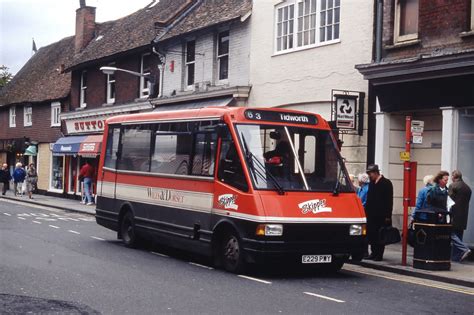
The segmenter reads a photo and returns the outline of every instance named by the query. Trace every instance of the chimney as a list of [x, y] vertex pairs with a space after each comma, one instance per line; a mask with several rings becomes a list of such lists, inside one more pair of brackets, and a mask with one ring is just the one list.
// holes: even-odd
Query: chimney
[[82, 51], [87, 45], [95, 36], [95, 19], [96, 9], [95, 7], [87, 6], [85, 0], [80, 0], [80, 8], [76, 10], [76, 21], [75, 44], [75, 52], [76, 54]]

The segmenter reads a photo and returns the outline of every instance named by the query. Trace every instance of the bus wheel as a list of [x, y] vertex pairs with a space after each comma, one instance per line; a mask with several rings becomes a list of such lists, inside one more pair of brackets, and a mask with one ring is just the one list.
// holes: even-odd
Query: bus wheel
[[225, 270], [234, 273], [238, 273], [243, 271], [245, 266], [243, 251], [239, 237], [233, 232], [225, 234], [225, 235], [221, 244], [220, 255], [222, 265]]
[[134, 218], [132, 213], [131, 212], [127, 212], [122, 219], [120, 229], [123, 243], [128, 247], [135, 248], [137, 247], [137, 242], [138, 244], [137, 238], [134, 227]]

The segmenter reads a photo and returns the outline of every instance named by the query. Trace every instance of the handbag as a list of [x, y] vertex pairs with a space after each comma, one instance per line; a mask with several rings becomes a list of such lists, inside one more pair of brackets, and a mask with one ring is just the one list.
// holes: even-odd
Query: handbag
[[407, 237], [407, 243], [412, 247], [414, 247], [416, 242], [415, 233], [415, 231], [413, 221], [409, 224], [408, 228]]
[[398, 229], [392, 226], [387, 226], [385, 227], [381, 227], [379, 231], [379, 244], [384, 245], [394, 244], [400, 242], [401, 238], [400, 233]]

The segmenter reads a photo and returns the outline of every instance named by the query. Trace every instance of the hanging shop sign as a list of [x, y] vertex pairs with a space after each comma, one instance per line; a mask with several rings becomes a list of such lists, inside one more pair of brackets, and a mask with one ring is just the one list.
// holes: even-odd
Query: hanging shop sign
[[352, 133], [362, 135], [363, 131], [363, 119], [364, 107], [365, 93], [363, 92], [339, 90], [332, 90], [332, 120], [335, 128], [344, 133]]

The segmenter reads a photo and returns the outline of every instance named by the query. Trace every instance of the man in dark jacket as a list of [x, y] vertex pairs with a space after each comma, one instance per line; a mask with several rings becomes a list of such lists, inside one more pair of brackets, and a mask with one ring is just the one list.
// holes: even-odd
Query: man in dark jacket
[[370, 180], [366, 203], [367, 225], [368, 239], [371, 246], [371, 253], [368, 258], [377, 261], [382, 261], [384, 252], [385, 245], [381, 244], [379, 238], [379, 232], [382, 227], [391, 225], [391, 220], [393, 208], [393, 186], [390, 180], [386, 179], [380, 172], [378, 165], [370, 165], [367, 170]]
[[2, 167], [0, 170], [0, 184], [2, 184], [2, 195], [5, 195], [7, 190], [9, 189], [9, 183], [11, 179], [11, 177], [10, 173], [8, 169], [8, 166], [5, 162], [2, 166]]
[[453, 230], [452, 235], [452, 261], [461, 261], [467, 258], [471, 251], [467, 245], [462, 242], [463, 237], [463, 233], [467, 226], [469, 207], [470, 200], [472, 192], [469, 186], [463, 181], [461, 171], [455, 170], [452, 174], [452, 183], [449, 188], [449, 195], [455, 203], [451, 209]]

